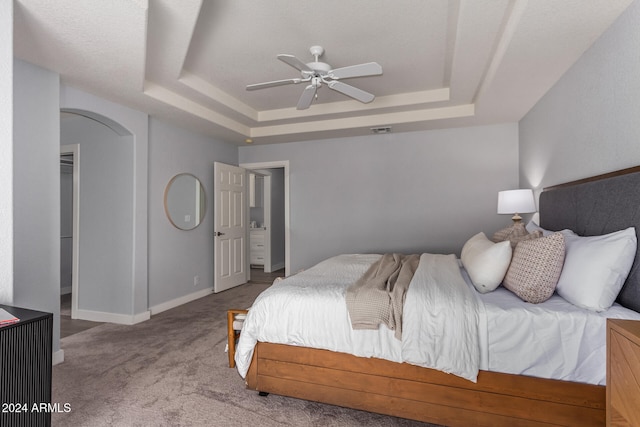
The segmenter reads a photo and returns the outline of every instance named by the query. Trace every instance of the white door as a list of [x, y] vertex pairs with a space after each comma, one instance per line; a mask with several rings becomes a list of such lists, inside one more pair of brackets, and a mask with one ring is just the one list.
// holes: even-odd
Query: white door
[[247, 216], [245, 199], [248, 188], [246, 169], [221, 163], [214, 162], [214, 191], [215, 195], [214, 220], [214, 292], [219, 292], [246, 283], [248, 278], [246, 257]]

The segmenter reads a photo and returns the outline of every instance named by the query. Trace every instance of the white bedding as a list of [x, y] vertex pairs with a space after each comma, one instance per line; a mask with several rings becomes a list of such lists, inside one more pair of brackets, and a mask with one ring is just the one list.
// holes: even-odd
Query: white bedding
[[[261, 341], [325, 349], [367, 357], [374, 357], [434, 368], [476, 381], [480, 360], [480, 349], [478, 341], [478, 302], [473, 292], [459, 273], [458, 263], [453, 255], [423, 254], [407, 292], [403, 314], [403, 341], [397, 340], [393, 331], [382, 325], [376, 330], [352, 330], [345, 300], [346, 288], [356, 281], [380, 255], [341, 255], [324, 261], [310, 269], [275, 284], [257, 298], [247, 315], [236, 351], [235, 361], [242, 377], [246, 376], [255, 344]], [[427, 305], [433, 307], [428, 316], [424, 316]]]
[[489, 347], [488, 360], [488, 370], [500, 372], [602, 385], [606, 385], [606, 318], [640, 319], [640, 314], [616, 304], [605, 312], [596, 312], [576, 307], [555, 293], [549, 300], [539, 304], [526, 303], [504, 287], [500, 287], [494, 291], [480, 296], [485, 308], [487, 319], [486, 338]]
[[486, 348], [480, 340], [480, 331], [484, 314], [482, 304], [477, 298], [475, 289], [467, 284], [460, 272], [458, 262], [454, 255], [442, 255], [422, 254], [417, 268], [406, 294], [403, 315], [403, 331], [401, 347], [402, 361], [415, 365], [437, 369], [476, 382], [481, 360], [481, 353], [486, 353]]
[[[422, 258], [405, 299], [402, 342], [394, 338], [394, 333], [383, 325], [377, 330], [351, 330], [344, 294], [347, 287], [361, 276], [380, 255], [341, 255], [322, 262], [308, 270], [273, 285], [257, 298], [248, 314], [237, 346], [235, 359], [240, 375], [245, 378], [257, 341], [303, 346], [348, 353], [363, 357], [372, 357], [436, 368], [474, 380], [473, 369], [479, 369], [596, 384], [606, 384], [606, 317], [640, 319], [640, 314], [615, 304], [610, 310], [598, 313], [576, 307], [556, 295], [542, 304], [527, 304], [503, 287], [482, 296], [474, 290], [464, 270], [446, 280], [455, 282], [472, 292], [462, 292], [458, 304], [466, 314], [476, 322], [476, 329], [465, 329], [457, 317], [446, 316], [446, 321], [428, 325], [434, 318], [426, 307], [431, 304], [426, 287], [418, 285], [431, 275]], [[466, 356], [456, 363], [427, 349], [440, 344], [428, 337], [450, 338], [465, 333], [465, 340], [446, 340], [445, 351]], [[436, 304], [447, 314], [453, 308]]]
[[352, 331], [344, 297], [347, 286], [355, 282], [380, 255], [370, 255], [342, 255], [325, 260], [311, 268], [274, 284], [258, 296], [248, 313], [236, 349], [235, 359], [238, 371], [242, 377], [246, 377], [255, 344], [259, 341], [303, 346], [345, 352], [364, 357], [377, 357], [401, 363], [401, 349], [400, 342], [394, 338], [394, 332], [383, 326], [377, 330], [364, 330]]

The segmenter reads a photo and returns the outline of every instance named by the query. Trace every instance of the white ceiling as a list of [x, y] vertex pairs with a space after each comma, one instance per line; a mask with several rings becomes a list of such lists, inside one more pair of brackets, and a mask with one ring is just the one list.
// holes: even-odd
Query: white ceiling
[[[213, 137], [244, 145], [248, 137], [256, 144], [371, 134], [372, 127], [391, 126], [393, 132], [518, 121], [605, 30], [633, 0], [320, 0], [47, 0], [15, 0], [14, 56], [60, 73], [62, 82]], [[309, 51], [311, 45], [322, 45], [326, 52], [320, 59], [335, 68], [375, 61], [382, 66], [384, 75], [350, 79], [346, 82], [376, 95], [375, 101], [365, 105], [323, 86], [318, 90], [318, 99], [308, 110], [295, 110], [305, 83], [251, 91], [244, 89], [249, 84], [300, 77], [299, 71], [276, 59], [276, 54], [293, 54], [304, 63], [314, 60]]]

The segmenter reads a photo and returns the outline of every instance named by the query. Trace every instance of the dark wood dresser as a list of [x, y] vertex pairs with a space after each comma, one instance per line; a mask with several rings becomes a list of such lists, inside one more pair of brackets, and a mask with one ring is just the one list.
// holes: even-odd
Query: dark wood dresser
[[25, 426], [51, 426], [52, 354], [53, 314], [2, 305], [0, 307], [19, 319], [19, 322], [0, 327], [0, 426], [20, 427]]

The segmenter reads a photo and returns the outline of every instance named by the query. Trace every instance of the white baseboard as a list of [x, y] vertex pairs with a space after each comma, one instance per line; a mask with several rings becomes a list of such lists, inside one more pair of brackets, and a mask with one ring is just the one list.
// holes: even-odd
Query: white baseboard
[[133, 325], [150, 319], [150, 312], [146, 311], [142, 313], [131, 315], [85, 310], [78, 309], [75, 314], [75, 319], [87, 320], [97, 322], [103, 322], [128, 325]]
[[150, 310], [151, 315], [155, 315], [162, 312], [179, 306], [195, 300], [209, 295], [213, 292], [213, 288], [207, 288], [169, 301], [150, 307], [149, 312]]
[[64, 362], [64, 350], [61, 349], [53, 353], [52, 358], [52, 365], [56, 365], [61, 363]]
[[143, 322], [150, 319], [152, 313], [148, 310], [144, 312], [137, 314], [132, 317], [133, 322], [130, 324], [135, 324]]

